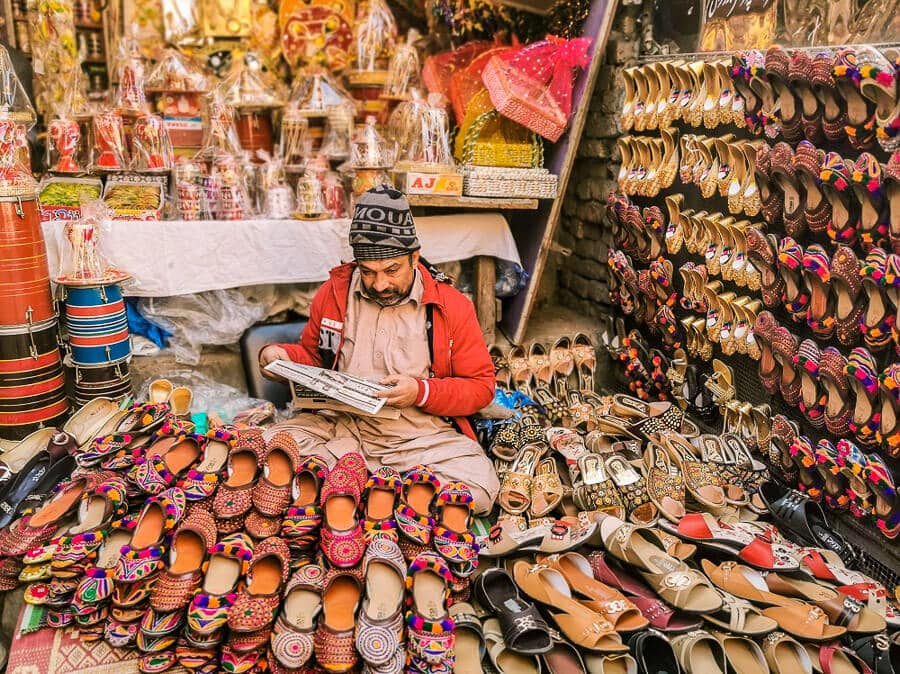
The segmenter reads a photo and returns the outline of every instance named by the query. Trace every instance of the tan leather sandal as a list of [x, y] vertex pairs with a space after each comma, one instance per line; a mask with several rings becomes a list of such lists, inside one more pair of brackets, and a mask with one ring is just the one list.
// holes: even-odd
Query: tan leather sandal
[[773, 632], [763, 640], [763, 650], [767, 663], [772, 674], [812, 674], [812, 664], [806, 649], [798, 642], [783, 632]]
[[685, 672], [708, 674], [725, 674], [727, 669], [724, 649], [718, 640], [705, 630], [695, 630], [686, 634], [678, 635], [672, 638], [672, 645], [680, 664]]
[[701, 614], [718, 611], [722, 605], [721, 596], [701, 573], [689, 568], [684, 562], [667, 554], [657, 538], [645, 529], [634, 526], [612, 516], [599, 514], [595, 517], [600, 523], [600, 534], [605, 548], [616, 558], [634, 566], [661, 597], [672, 606], [693, 613]]
[[574, 599], [569, 584], [560, 572], [544, 564], [531, 564], [525, 561], [515, 562], [513, 573], [516, 584], [531, 598], [547, 606], [551, 615], [566, 637], [577, 646], [588, 650], [606, 652], [626, 652], [628, 648], [615, 631], [614, 625], [601, 614]]

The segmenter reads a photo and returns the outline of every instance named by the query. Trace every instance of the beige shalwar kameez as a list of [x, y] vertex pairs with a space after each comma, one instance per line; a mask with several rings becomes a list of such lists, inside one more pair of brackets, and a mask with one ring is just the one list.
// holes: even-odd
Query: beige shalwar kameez
[[[489, 511], [499, 491], [499, 482], [492, 464], [478, 443], [456, 431], [449, 421], [424, 412], [417, 407], [402, 408], [399, 419], [374, 418], [330, 411], [298, 414], [289, 420], [274, 425], [266, 432], [267, 439], [279, 431], [286, 430], [297, 440], [303, 452], [320, 455], [331, 465], [346, 452], [361, 452], [366, 458], [371, 471], [385, 464], [402, 473], [419, 463], [428, 466], [442, 483], [457, 480], [466, 483], [472, 491], [478, 513]], [[351, 280], [342, 346], [338, 360], [338, 370], [374, 380], [390, 375], [407, 375], [419, 379], [428, 377], [431, 366], [426, 327], [426, 309], [422, 301], [423, 283], [417, 270], [411, 294], [397, 305], [385, 307], [367, 298], [356, 269]]]

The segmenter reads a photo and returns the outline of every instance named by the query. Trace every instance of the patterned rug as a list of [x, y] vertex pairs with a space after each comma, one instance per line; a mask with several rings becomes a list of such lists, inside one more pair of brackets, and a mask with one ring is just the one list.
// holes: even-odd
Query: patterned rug
[[[36, 607], [25, 604], [16, 629], [16, 637], [12, 641], [8, 664], [6, 670], [7, 674], [138, 674], [138, 654], [135, 650], [113, 649], [105, 641], [82, 643], [73, 629], [56, 630], [45, 627], [25, 634], [40, 618]], [[175, 667], [167, 671], [176, 674], [185, 674], [187, 669]]]

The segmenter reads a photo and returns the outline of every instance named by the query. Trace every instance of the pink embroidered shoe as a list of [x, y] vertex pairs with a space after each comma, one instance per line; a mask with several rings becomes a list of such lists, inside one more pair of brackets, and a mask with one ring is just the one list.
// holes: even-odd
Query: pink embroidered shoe
[[361, 561], [365, 550], [365, 539], [358, 515], [362, 489], [360, 485], [357, 472], [352, 469], [353, 454], [347, 454], [339, 459], [326, 478], [322, 488], [320, 500], [322, 505], [323, 516], [321, 532], [321, 545], [324, 555], [332, 565], [341, 568], [354, 567]]
[[477, 570], [479, 546], [471, 529], [474, 500], [468, 487], [461, 482], [446, 483], [438, 495], [436, 510], [437, 516], [433, 531], [433, 540], [435, 549], [446, 561], [456, 577], [467, 578]]

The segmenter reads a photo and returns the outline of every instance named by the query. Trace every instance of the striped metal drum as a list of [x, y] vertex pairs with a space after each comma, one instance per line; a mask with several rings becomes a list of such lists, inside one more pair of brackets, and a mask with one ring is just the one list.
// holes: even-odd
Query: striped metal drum
[[133, 396], [133, 390], [129, 370], [129, 360], [124, 360], [115, 363], [94, 367], [87, 367], [80, 365], [73, 365], [73, 398], [75, 403], [80, 406], [85, 404], [91, 400], [100, 397], [110, 398], [117, 401]]
[[73, 363], [80, 365], [105, 365], [125, 360], [131, 356], [131, 346], [124, 301], [120, 286], [114, 285], [78, 287], [69, 286], [65, 288], [65, 326]]
[[48, 262], [37, 201], [33, 198], [25, 199], [18, 197], [0, 197], [0, 326], [34, 325], [54, 318], [56, 314], [50, 287]]
[[65, 386], [65, 378], [58, 341], [58, 323], [55, 318], [32, 326], [20, 326], [13, 328], [0, 328], [0, 437], [11, 439], [21, 439], [41, 426], [55, 426], [62, 422], [68, 410]]

